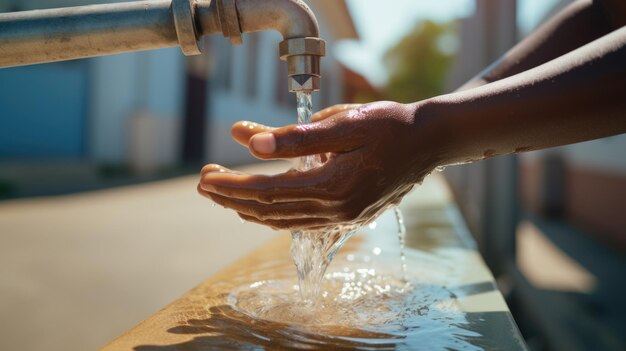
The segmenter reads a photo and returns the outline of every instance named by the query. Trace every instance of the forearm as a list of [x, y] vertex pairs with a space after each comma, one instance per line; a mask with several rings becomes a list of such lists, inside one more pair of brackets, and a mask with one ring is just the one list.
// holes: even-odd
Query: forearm
[[431, 99], [417, 104], [416, 123], [418, 129], [428, 130], [432, 145], [445, 164], [465, 162], [508, 153], [546, 148], [594, 139], [619, 134], [626, 132], [626, 26], [574, 51], [533, 69], [484, 86]]
[[460, 88], [457, 91], [465, 90], [493, 82], [522, 72], [540, 65], [567, 53], [609, 33], [612, 29], [604, 10], [599, 1], [580, 0], [571, 4], [524, 39], [493, 64]]

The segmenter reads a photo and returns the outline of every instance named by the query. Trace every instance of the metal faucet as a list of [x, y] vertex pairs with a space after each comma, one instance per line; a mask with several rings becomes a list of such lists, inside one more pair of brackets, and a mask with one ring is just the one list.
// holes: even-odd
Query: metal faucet
[[308, 6], [301, 0], [154, 0], [17, 12], [0, 14], [0, 67], [8, 67], [67, 60], [136, 51], [179, 46], [185, 55], [198, 55], [202, 51], [200, 38], [206, 35], [221, 33], [235, 45], [242, 44], [242, 33], [276, 29], [284, 39], [279, 46], [279, 57], [288, 62], [288, 87], [291, 92], [320, 90], [320, 58], [325, 55], [325, 42], [320, 38], [317, 20]]

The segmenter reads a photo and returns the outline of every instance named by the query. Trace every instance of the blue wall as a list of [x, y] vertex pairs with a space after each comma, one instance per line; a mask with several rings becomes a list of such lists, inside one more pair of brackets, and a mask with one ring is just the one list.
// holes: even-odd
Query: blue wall
[[88, 60], [77, 61], [13, 68], [0, 69], [0, 159], [19, 159], [68, 158], [80, 158], [85, 152], [85, 137], [87, 117], [88, 77]]

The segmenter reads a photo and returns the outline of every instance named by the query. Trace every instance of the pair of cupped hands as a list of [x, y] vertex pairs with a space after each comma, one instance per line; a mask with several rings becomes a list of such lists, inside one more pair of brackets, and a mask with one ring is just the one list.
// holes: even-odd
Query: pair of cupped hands
[[403, 196], [408, 192], [439, 164], [428, 149], [428, 137], [421, 136], [424, 128], [419, 125], [427, 120], [419, 115], [420, 103], [407, 105], [391, 102], [377, 102], [363, 105], [339, 105], [327, 108], [313, 115], [313, 123], [305, 125], [289, 125], [278, 129], [248, 122], [238, 122], [232, 128], [232, 136], [237, 142], [246, 147], [256, 157], [264, 160], [277, 159], [289, 159], [307, 155], [320, 155], [323, 163], [320, 167], [305, 171], [292, 170], [276, 175], [252, 175], [230, 170], [219, 165], [211, 164], [202, 168], [198, 192], [218, 204], [236, 211], [242, 219], [266, 225], [276, 229], [315, 229], [342, 224], [366, 224], [388, 208], [399, 203]]

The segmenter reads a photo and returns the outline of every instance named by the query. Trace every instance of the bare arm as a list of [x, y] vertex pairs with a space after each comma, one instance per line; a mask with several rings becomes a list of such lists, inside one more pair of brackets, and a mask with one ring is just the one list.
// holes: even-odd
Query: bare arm
[[437, 136], [445, 145], [443, 152], [451, 163], [480, 159], [496, 155], [544, 148], [589, 140], [626, 132], [626, 26], [563, 56], [530, 70], [477, 88], [435, 98], [425, 104], [425, 109], [435, 111], [427, 122], [430, 131], [438, 130]]
[[616, 1], [612, 0], [595, 1], [587, 0], [580, 0], [571, 4], [545, 23], [510, 50], [498, 60], [460, 88], [458, 90], [464, 90], [490, 83], [517, 74], [545, 63], [582, 46], [608, 33], [616, 28], [607, 17], [607, 4]]

